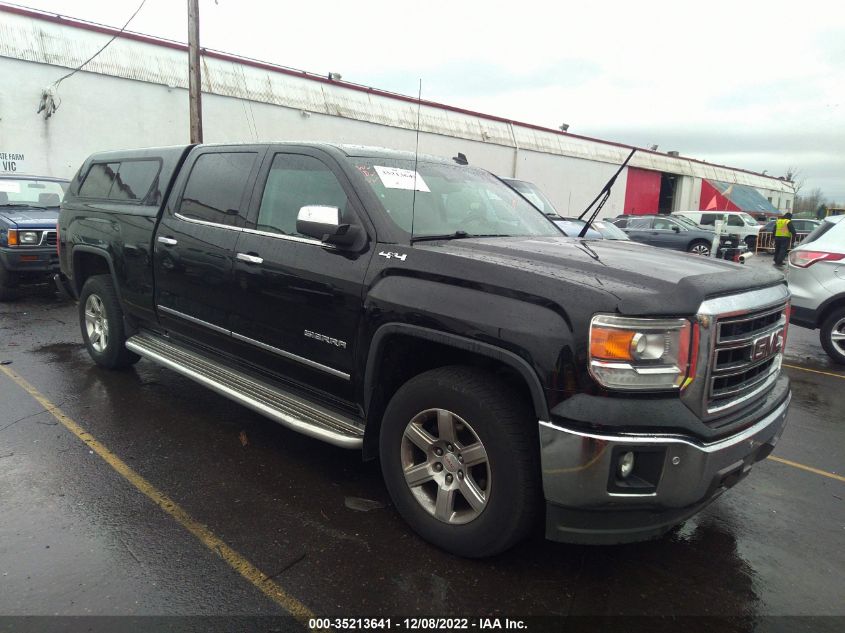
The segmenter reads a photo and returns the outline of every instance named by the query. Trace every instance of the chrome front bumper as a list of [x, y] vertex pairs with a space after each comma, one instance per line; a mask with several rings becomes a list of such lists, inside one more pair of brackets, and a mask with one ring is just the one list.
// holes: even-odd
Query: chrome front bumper
[[[540, 421], [541, 462], [544, 491], [547, 502], [547, 539], [571, 542], [614, 543], [641, 540], [657, 536], [696, 512], [746, 475], [753, 464], [769, 455], [783, 432], [791, 393], [786, 396], [774, 409], [753, 425], [730, 437], [710, 443], [702, 443], [689, 436], [665, 434], [622, 434], [608, 435], [577, 431], [546, 422]], [[665, 452], [659, 477], [653, 490], [646, 492], [622, 491], [612, 484], [617, 466], [615, 457], [620, 450], [655, 450]]]

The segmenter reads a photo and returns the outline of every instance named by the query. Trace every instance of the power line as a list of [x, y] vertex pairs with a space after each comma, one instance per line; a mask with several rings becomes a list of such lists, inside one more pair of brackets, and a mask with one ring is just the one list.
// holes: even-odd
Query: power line
[[58, 88], [60, 83], [73, 75], [83, 68], [107, 48], [116, 38], [122, 34], [144, 5], [147, 0], [142, 0], [138, 7], [116, 34], [115, 34], [96, 52], [84, 62], [72, 71], [58, 79], [42, 91], [40, 102], [36, 114], [44, 113], [44, 118], [48, 119], [57, 111], [61, 104], [61, 98], [58, 94]]
[[51, 85], [57, 88], [62, 81], [72, 76], [87, 65], [108, 47], [115, 39], [121, 35], [143, 7], [147, 0], [142, 0], [139, 6], [123, 25], [117, 33], [96, 52], [79, 66], [69, 73], [60, 78]]

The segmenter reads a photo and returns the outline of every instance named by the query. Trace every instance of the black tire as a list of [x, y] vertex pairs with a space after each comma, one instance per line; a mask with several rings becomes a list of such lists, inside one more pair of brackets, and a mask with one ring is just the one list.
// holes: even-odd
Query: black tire
[[[428, 371], [411, 379], [399, 389], [388, 404], [380, 432], [380, 453], [383, 476], [390, 495], [399, 513], [421, 537], [441, 548], [456, 555], [476, 558], [494, 555], [507, 549], [526, 536], [537, 521], [542, 509], [537, 422], [529, 405], [519, 398], [509, 385], [491, 373], [468, 367], [452, 366]], [[445, 410], [455, 415], [460, 429], [467, 429], [461, 423], [465, 422], [486, 451], [485, 471], [489, 474], [486, 491], [486, 506], [468, 522], [456, 524], [440, 520], [417, 499], [406, 481], [403, 466], [403, 439], [410, 422], [432, 408]], [[455, 477], [471, 479], [470, 466], [466, 473], [456, 472]], [[454, 454], [467, 449], [456, 444]], [[438, 475], [448, 472], [442, 465]], [[432, 481], [436, 492], [441, 484]]]
[[[688, 245], [687, 252], [702, 256], [709, 256], [711, 251], [712, 245], [704, 240], [695, 240]], [[706, 248], [706, 252], [702, 250]]]
[[[107, 275], [96, 275], [86, 280], [79, 298], [79, 315], [82, 337], [89, 354], [96, 364], [107, 369], [118, 369], [134, 364], [140, 359], [138, 355], [126, 349], [125, 344], [126, 339], [123, 313], [111, 277]], [[86, 320], [86, 310], [92, 305], [89, 301], [97, 303], [98, 313], [102, 316], [99, 323], [105, 325], [106, 336], [102, 338], [96, 331], [89, 337], [89, 329]]]
[[821, 326], [820, 331], [820, 341], [824, 349], [831, 359], [840, 364], [845, 364], [845, 341], [839, 340], [838, 344], [834, 342], [833, 335], [837, 333], [841, 334], [845, 333], [845, 307], [841, 307], [833, 310], [827, 317]]
[[18, 294], [16, 286], [16, 281], [13, 274], [6, 270], [4, 266], [0, 262], [0, 301], [8, 301], [17, 298]]

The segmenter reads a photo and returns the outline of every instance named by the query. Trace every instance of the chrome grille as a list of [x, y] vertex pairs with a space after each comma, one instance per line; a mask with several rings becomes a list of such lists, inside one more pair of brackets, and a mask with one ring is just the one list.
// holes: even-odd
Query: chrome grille
[[45, 231], [42, 236], [41, 240], [41, 244], [46, 245], [55, 246], [57, 243], [57, 233], [54, 231]]
[[782, 361], [783, 331], [786, 324], [786, 303], [759, 310], [721, 316], [715, 315], [713, 346], [705, 400], [707, 414], [713, 414], [725, 411], [741, 404], [761, 393], [773, 383], [779, 373]]

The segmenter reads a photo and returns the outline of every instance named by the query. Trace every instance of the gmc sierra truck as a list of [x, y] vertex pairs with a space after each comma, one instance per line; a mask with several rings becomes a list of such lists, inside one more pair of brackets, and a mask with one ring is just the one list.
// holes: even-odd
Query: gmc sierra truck
[[791, 392], [780, 366], [789, 316], [789, 293], [780, 274], [622, 241], [568, 238], [527, 200], [486, 171], [439, 158], [357, 146], [293, 143], [187, 146], [96, 154], [83, 163], [63, 202], [59, 225], [61, 281], [78, 299], [82, 338], [94, 363], [114, 370], [145, 359], [165, 366], [300, 433], [378, 459], [395, 508], [423, 538], [451, 552], [476, 558], [505, 550], [544, 521], [547, 538], [565, 542], [616, 543], [657, 537], [685, 520], [736, 483], [772, 451], [783, 431]]

